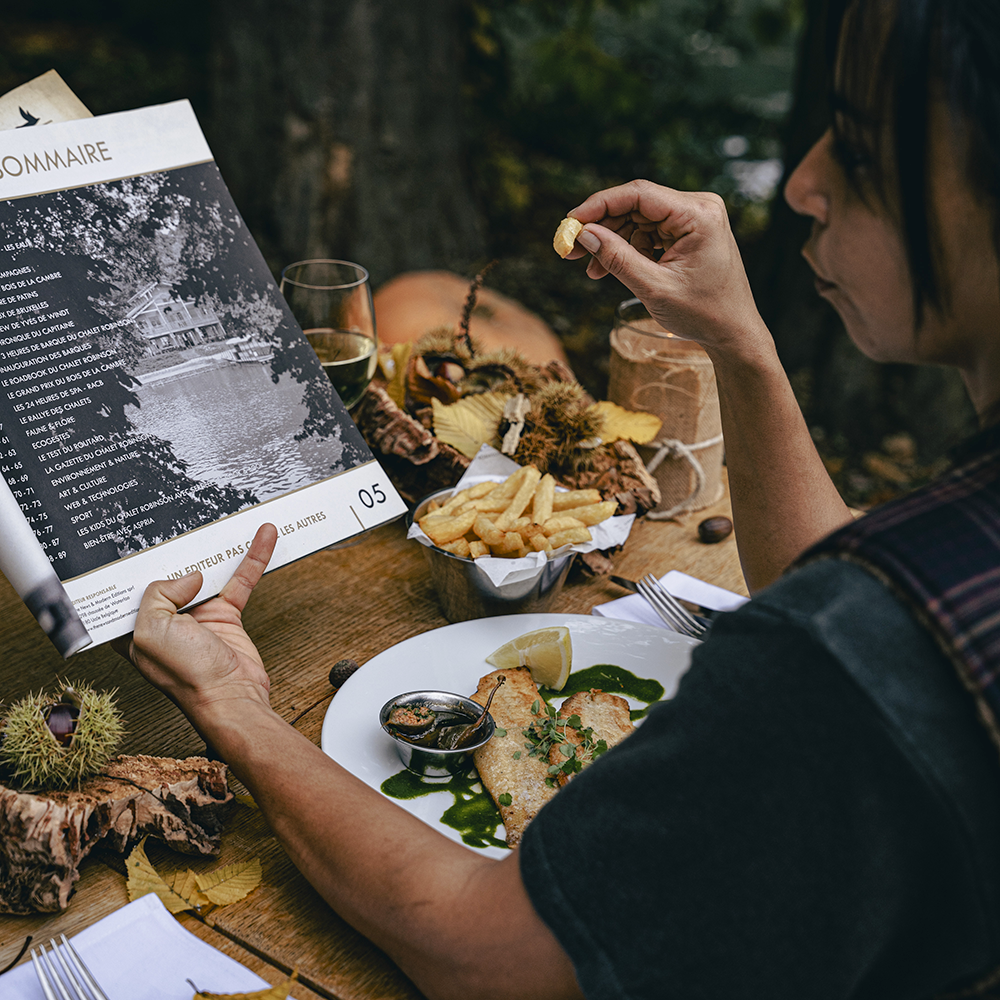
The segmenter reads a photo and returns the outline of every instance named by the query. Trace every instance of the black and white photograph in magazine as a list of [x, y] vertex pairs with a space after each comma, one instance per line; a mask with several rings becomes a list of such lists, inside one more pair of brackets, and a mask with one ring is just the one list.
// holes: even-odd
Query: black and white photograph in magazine
[[[213, 162], [5, 202], [0, 214], [3, 274], [24, 276], [6, 303], [22, 303], [0, 314], [0, 419], [23, 465], [22, 477], [32, 503], [22, 504], [60, 578], [66, 580], [243, 509], [318, 482], [370, 460], [370, 453], [294, 321]], [[49, 523], [38, 524], [34, 504]]]

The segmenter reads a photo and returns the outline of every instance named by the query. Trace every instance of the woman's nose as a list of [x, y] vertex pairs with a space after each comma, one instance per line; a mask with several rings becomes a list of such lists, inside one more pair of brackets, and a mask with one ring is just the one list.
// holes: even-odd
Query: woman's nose
[[828, 167], [831, 161], [832, 130], [828, 130], [810, 149], [789, 178], [786, 184], [784, 193], [787, 202], [796, 213], [813, 217], [822, 224], [827, 221], [829, 206], [828, 184], [829, 176]]

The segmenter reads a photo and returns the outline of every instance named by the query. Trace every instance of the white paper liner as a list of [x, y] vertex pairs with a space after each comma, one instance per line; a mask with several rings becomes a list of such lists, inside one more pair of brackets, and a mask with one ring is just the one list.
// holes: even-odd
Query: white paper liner
[[[571, 553], [585, 553], [599, 549], [603, 550], [623, 545], [628, 538], [635, 514], [614, 516], [590, 528], [592, 540], [585, 543], [564, 546], [548, 556], [542, 552], [533, 552], [522, 558], [504, 558], [485, 556], [475, 559], [475, 565], [480, 568], [495, 586], [517, 583], [532, 579], [540, 574], [546, 563], [560, 555]], [[484, 481], [503, 481], [520, 468], [518, 464], [492, 447], [484, 443], [451, 494]], [[406, 536], [428, 547], [435, 545], [414, 520]]]

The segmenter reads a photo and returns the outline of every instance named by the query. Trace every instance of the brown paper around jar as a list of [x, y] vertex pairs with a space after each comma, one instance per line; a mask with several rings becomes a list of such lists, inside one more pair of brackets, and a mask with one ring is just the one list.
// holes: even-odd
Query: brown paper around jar
[[651, 317], [637, 298], [619, 304], [611, 340], [609, 400], [627, 409], [653, 413], [661, 419], [663, 425], [655, 441], [637, 449], [659, 486], [662, 495], [660, 504], [646, 516], [655, 519], [667, 519], [689, 511], [701, 510], [716, 502], [724, 494], [721, 477], [724, 449], [717, 385], [711, 360], [699, 345], [668, 333]]

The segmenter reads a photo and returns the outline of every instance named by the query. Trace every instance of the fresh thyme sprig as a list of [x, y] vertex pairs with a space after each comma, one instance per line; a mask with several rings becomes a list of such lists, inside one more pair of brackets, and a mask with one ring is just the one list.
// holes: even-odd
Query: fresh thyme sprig
[[[564, 762], [549, 765], [546, 783], [549, 787], [555, 787], [559, 773], [571, 775], [581, 771], [584, 765], [604, 753], [608, 748], [606, 741], [597, 737], [592, 727], [583, 727], [581, 717], [575, 714], [567, 718], [559, 717], [555, 708], [546, 703], [543, 713], [541, 700], [536, 699], [532, 706], [532, 714], [538, 717], [521, 733], [525, 738], [524, 748], [529, 756], [548, 760], [553, 747], [558, 747], [560, 756], [566, 758]], [[580, 742], [570, 739], [568, 731], [574, 732]], [[515, 751], [515, 760], [520, 757], [522, 751]]]

